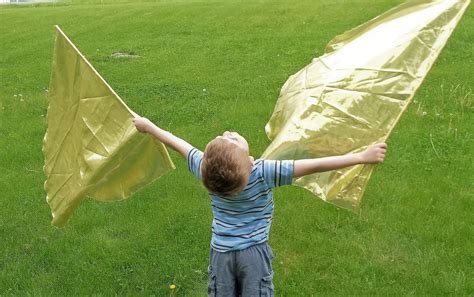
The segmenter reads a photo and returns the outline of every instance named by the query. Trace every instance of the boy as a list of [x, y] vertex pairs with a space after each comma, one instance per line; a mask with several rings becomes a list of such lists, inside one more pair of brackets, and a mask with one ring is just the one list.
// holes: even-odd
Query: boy
[[213, 213], [212, 236], [208, 271], [209, 275], [208, 296], [273, 296], [273, 273], [271, 263], [273, 257], [272, 252], [267, 242], [273, 213], [273, 199], [272, 188], [291, 184], [293, 177], [299, 177], [316, 172], [327, 171], [364, 163], [378, 163], [383, 161], [387, 147], [384, 142], [371, 146], [363, 152], [349, 155], [301, 160], [254, 160], [249, 154], [249, 147], [246, 139], [235, 132], [225, 132], [207, 144], [204, 154], [185, 141], [158, 127], [146, 118], [137, 117], [132, 120], [139, 131], [150, 134], [186, 158], [189, 170], [202, 181], [210, 196]]

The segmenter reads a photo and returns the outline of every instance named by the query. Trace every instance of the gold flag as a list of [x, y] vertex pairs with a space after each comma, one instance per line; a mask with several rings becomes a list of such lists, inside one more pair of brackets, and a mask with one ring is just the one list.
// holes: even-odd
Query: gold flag
[[[261, 157], [269, 159], [297, 159], [314, 158], [358, 152], [375, 143], [385, 141], [405, 110], [469, 4], [470, 0], [413, 0], [400, 5], [364, 24], [335, 38], [328, 44], [324, 55], [314, 59], [311, 63], [289, 78], [283, 87], [273, 113], [266, 127], [266, 132], [272, 142]], [[311, 191], [325, 201], [350, 209], [357, 209], [373, 169], [373, 165], [359, 165], [344, 169], [314, 174], [296, 179], [293, 183]]]
[[45, 159], [44, 171], [46, 176], [44, 188], [47, 194], [47, 201], [51, 209], [53, 218], [52, 224], [58, 227], [63, 227], [83, 198], [89, 196], [102, 201], [113, 201], [125, 199], [139, 189], [174, 168], [173, 164], [164, 145], [154, 140], [151, 136], [139, 133], [134, 126], [132, 121], [134, 114], [111, 88], [60, 29], [56, 25], [56, 38], [49, 92], [49, 104], [47, 116], [47, 130], [44, 138], [43, 151]]

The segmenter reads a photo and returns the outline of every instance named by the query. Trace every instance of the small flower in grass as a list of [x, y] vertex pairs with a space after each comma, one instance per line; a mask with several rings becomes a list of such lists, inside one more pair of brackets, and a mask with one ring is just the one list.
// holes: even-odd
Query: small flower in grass
[[172, 290], [174, 290], [176, 287], [176, 285], [174, 284], [172, 284], [168, 287]]

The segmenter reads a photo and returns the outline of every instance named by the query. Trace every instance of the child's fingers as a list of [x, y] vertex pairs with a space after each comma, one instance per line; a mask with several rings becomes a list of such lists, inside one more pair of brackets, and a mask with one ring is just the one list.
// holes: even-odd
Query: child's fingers
[[140, 123], [141, 119], [141, 117], [136, 117], [132, 119], [132, 121], [135, 125]]
[[385, 155], [384, 154], [380, 154], [378, 160], [379, 158], [379, 162], [383, 162], [385, 157]]

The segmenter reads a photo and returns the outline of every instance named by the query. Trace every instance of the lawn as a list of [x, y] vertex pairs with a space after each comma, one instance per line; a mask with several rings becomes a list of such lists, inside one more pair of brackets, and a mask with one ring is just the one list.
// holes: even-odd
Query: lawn
[[[103, 0], [29, 6], [0, 6], [0, 295], [138, 295], [206, 296], [207, 268], [212, 215], [209, 200], [202, 186], [187, 172], [185, 164], [176, 153], [170, 153], [178, 168], [123, 202], [103, 203], [87, 198], [64, 229], [56, 229], [50, 225], [51, 215], [45, 199], [42, 149], [54, 34], [53, 25], [58, 24], [115, 90], [132, 109], [202, 149], [209, 140], [226, 130], [237, 130], [249, 140], [252, 155], [259, 157], [269, 143], [263, 129], [271, 114], [281, 87], [287, 78], [322, 53], [327, 42], [333, 37], [374, 17], [403, 1], [397, 0], [340, 0], [300, 1], [132, 2]], [[389, 140], [389, 152], [385, 162], [376, 169], [365, 194], [360, 212], [356, 214], [325, 203], [300, 187], [285, 187], [274, 192], [276, 206], [270, 240], [274, 253], [276, 296], [347, 295], [472, 295], [474, 291], [473, 256], [474, 166], [473, 69], [474, 15], [469, 8]], [[110, 56], [116, 52], [127, 52], [141, 57], [133, 59], [117, 59]]]

